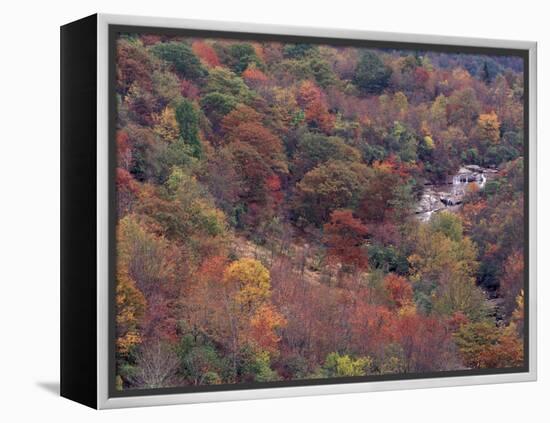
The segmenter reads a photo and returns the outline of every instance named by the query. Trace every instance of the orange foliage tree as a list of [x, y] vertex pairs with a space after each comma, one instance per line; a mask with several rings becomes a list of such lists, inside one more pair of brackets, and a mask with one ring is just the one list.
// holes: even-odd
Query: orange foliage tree
[[384, 279], [384, 287], [387, 293], [392, 307], [399, 308], [413, 304], [413, 291], [411, 283], [403, 277], [390, 272]]
[[242, 77], [249, 85], [258, 86], [268, 81], [268, 77], [259, 69], [253, 64], [252, 64], [243, 72]]
[[327, 104], [322, 90], [312, 81], [304, 81], [299, 89], [298, 96], [298, 102], [304, 110], [306, 120], [309, 124], [319, 128], [322, 131], [328, 134], [333, 129], [335, 117], [329, 113]]
[[524, 285], [524, 258], [522, 253], [518, 251], [514, 251], [507, 258], [504, 265], [505, 266], [502, 278], [500, 280], [500, 292], [504, 300], [504, 308], [507, 315], [510, 317], [516, 306], [516, 300]]
[[235, 131], [238, 126], [243, 123], [251, 123], [262, 124], [262, 115], [252, 108], [248, 106], [243, 104], [239, 104], [230, 112], [222, 118], [221, 127], [222, 131], [226, 134], [230, 134]]

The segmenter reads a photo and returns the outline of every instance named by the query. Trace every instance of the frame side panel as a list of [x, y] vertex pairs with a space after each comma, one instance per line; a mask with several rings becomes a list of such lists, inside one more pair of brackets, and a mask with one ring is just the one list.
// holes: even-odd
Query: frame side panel
[[96, 251], [96, 158], [96, 127], [97, 113], [96, 109], [97, 83], [97, 15], [93, 15], [61, 27], [61, 262], [61, 396], [94, 408], [97, 406], [97, 329], [96, 294], [97, 290]]

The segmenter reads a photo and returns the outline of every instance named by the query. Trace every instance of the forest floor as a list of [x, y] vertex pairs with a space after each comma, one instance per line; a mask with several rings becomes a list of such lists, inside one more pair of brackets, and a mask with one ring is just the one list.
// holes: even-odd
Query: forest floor
[[[280, 266], [290, 266], [294, 274], [298, 275], [302, 281], [314, 286], [325, 285], [331, 286], [334, 288], [341, 288], [339, 281], [339, 274], [342, 267], [338, 264], [330, 264], [325, 261], [324, 254], [321, 248], [313, 242], [307, 242], [305, 238], [298, 237], [284, 243], [277, 239], [272, 246], [266, 245], [259, 245], [248, 239], [243, 235], [235, 235], [232, 241], [232, 249], [234, 254], [239, 258], [252, 258], [261, 261], [270, 271], [275, 270]], [[369, 271], [364, 271], [357, 274], [359, 280], [368, 280]]]
[[314, 285], [320, 285], [324, 273], [320, 270], [315, 270], [319, 264], [319, 259], [311, 247], [307, 243], [299, 241], [295, 241], [283, 249], [278, 247], [279, 243], [275, 246], [271, 248], [259, 245], [241, 235], [236, 235], [234, 238], [232, 248], [235, 254], [240, 258], [252, 258], [261, 261], [264, 265], [270, 269], [274, 266], [281, 260], [287, 259], [291, 263], [298, 263], [298, 265], [294, 264], [294, 271], [300, 273], [304, 281]]

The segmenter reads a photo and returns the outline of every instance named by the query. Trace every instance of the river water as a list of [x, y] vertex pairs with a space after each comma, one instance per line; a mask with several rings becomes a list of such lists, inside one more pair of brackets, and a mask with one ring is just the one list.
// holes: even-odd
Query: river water
[[496, 169], [483, 168], [476, 165], [464, 165], [457, 173], [448, 179], [445, 183], [435, 184], [426, 184], [415, 211], [417, 218], [422, 221], [428, 221], [433, 214], [445, 210], [454, 212], [460, 208], [464, 197], [470, 185], [474, 184], [480, 189], [484, 187], [488, 179], [492, 178], [497, 173]]

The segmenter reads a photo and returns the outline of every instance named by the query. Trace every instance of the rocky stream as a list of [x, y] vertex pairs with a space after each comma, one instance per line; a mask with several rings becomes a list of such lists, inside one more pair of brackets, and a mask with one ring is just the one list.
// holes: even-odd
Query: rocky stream
[[459, 209], [465, 195], [470, 184], [476, 184], [479, 189], [483, 188], [488, 180], [494, 177], [499, 170], [486, 168], [475, 165], [463, 165], [456, 174], [449, 178], [446, 182], [438, 184], [425, 184], [423, 192], [415, 211], [417, 217], [422, 221], [428, 221], [433, 214], [444, 210], [455, 211]]

